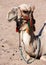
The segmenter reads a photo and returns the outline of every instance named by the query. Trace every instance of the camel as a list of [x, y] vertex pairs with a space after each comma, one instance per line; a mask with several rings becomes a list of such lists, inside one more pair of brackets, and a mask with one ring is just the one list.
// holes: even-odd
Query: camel
[[[36, 59], [40, 58], [39, 59], [46, 61], [46, 57], [45, 59], [46, 55], [46, 28], [45, 23], [43, 26], [41, 30], [40, 31], [39, 35], [35, 35], [34, 31], [35, 33], [35, 20], [33, 14], [35, 7], [33, 6], [32, 8], [31, 6], [26, 4], [23, 4], [17, 7], [11, 9], [13, 10], [9, 11], [8, 16], [8, 20], [9, 22], [13, 20], [16, 21], [16, 28], [19, 33], [19, 39], [20, 37], [19, 42], [20, 40], [19, 44], [19, 48], [21, 52], [21, 54], [23, 58], [27, 63], [31, 63], [34, 59], [35, 58]], [[32, 57], [33, 59], [31, 62]], [[12, 15], [12, 16], [11, 17], [11, 15]]]

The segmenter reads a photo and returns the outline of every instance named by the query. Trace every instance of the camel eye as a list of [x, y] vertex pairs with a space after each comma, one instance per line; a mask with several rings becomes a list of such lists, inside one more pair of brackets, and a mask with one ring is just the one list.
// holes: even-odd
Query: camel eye
[[29, 15], [31, 11], [27, 11], [23, 10], [23, 11], [26, 15], [28, 13]]
[[24, 13], [28, 13], [28, 11], [23, 10]]

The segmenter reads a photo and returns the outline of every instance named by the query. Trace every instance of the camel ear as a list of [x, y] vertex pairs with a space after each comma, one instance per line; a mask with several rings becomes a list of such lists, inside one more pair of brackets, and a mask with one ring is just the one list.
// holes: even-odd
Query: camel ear
[[35, 6], [32, 6], [32, 12], [34, 12], [35, 8]]
[[9, 11], [8, 16], [8, 21], [11, 21], [15, 19], [18, 13], [18, 8], [16, 7], [14, 8], [13, 8]]

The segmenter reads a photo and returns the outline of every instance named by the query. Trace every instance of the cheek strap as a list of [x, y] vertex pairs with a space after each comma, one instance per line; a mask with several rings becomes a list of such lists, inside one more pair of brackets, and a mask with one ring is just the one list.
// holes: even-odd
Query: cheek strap
[[27, 23], [29, 28], [30, 31], [33, 25], [32, 21], [28, 21]]

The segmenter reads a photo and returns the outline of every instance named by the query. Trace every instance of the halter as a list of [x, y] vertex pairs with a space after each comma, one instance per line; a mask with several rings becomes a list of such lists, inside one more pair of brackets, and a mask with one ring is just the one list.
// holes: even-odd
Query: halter
[[25, 16], [23, 20], [23, 18], [22, 16], [20, 19], [16, 18], [16, 24], [17, 28], [16, 26], [16, 32], [19, 32], [19, 30], [21, 26], [21, 25], [23, 22], [24, 19], [25, 20], [27, 21], [24, 23], [27, 23], [29, 28], [29, 30], [31, 30], [33, 26], [33, 21], [32, 20], [30, 21], [29, 17], [26, 16], [26, 18]]

